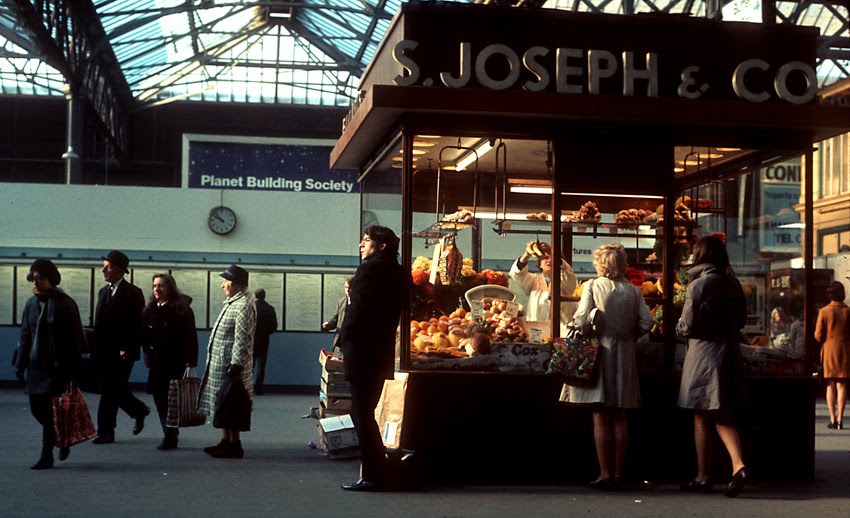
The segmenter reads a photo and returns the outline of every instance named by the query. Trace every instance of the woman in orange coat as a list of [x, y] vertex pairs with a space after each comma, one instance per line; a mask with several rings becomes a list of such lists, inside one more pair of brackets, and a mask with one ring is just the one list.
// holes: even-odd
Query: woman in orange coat
[[826, 397], [830, 421], [828, 427], [832, 429], [843, 429], [843, 417], [846, 400], [846, 390], [847, 382], [850, 377], [850, 307], [843, 302], [845, 298], [845, 288], [840, 282], [834, 281], [828, 285], [826, 292], [829, 303], [821, 309], [818, 315], [815, 333], [815, 339], [823, 343], [821, 354], [821, 360], [824, 378], [827, 383]]

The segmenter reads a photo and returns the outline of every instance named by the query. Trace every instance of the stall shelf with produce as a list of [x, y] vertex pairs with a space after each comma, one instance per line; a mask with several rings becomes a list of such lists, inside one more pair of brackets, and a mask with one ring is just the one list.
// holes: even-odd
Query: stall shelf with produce
[[[504, 350], [543, 353], [547, 342], [498, 341], [493, 359], [442, 346], [441, 323], [458, 317], [466, 290], [482, 282], [483, 261], [515, 259], [530, 238], [549, 241], [556, 266], [563, 256], [585, 261], [595, 242], [635, 239], [636, 266], [661, 276], [652, 284], [663, 291], [645, 294], [666, 316], [674, 313], [676, 275], [690, 239], [708, 228], [697, 215], [694, 226], [677, 223], [687, 196], [696, 201], [696, 212], [717, 215], [736, 204], [706, 195], [703, 186], [740, 175], [740, 162], [754, 163], [784, 153], [808, 154], [816, 141], [848, 131], [847, 109], [817, 104], [815, 93], [800, 78], [814, 66], [817, 31], [791, 26], [723, 23], [691, 18], [617, 16], [436, 3], [404, 4], [361, 80], [362, 95], [343, 122], [343, 132], [331, 155], [331, 167], [361, 170], [361, 209], [401, 235], [401, 261], [412, 273], [415, 286], [411, 303], [404, 308], [399, 343], [399, 367], [409, 373], [402, 446], [418, 450], [432, 479], [496, 480], [549, 479], [589, 480], [595, 470], [592, 451], [588, 410], [557, 403], [560, 382], [543, 374], [542, 360], [532, 370], [505, 369]], [[666, 321], [651, 346], [655, 352], [640, 370], [644, 409], [634, 413], [628, 476], [676, 480], [691, 476], [692, 446], [687, 417], [675, 408], [677, 342]], [[810, 423], [814, 382], [805, 376], [750, 376], [752, 400], [750, 453], [762, 476], [795, 479], [813, 476], [813, 430], [805, 424], [787, 426], [781, 438], [766, 429], [776, 423], [768, 412], [782, 413], [787, 423]], [[725, 146], [742, 150], [728, 165], [717, 159], [707, 168], [674, 172], [678, 152], [696, 146]], [[736, 68], [752, 65], [753, 53], [774, 68], [792, 62], [788, 85], [773, 81], [774, 74], [748, 74], [746, 82], [733, 83]], [[584, 58], [602, 53], [611, 61], [587, 60], [587, 68], [555, 69], [555, 49], [570, 49]], [[446, 279], [431, 283], [434, 272], [416, 274], [413, 261], [430, 256], [453, 270]], [[589, 209], [585, 202], [597, 203], [611, 220], [567, 221], [549, 217]], [[476, 214], [468, 228], [442, 228], [445, 215], [466, 209]], [[698, 91], [683, 83], [682, 70], [704, 62], [696, 79], [712, 87]], [[432, 255], [436, 242], [449, 236], [440, 246], [461, 253], [468, 262], [458, 264], [458, 255]], [[650, 231], [632, 219], [648, 213], [657, 218]], [[553, 306], [560, 296], [560, 275], [552, 275]], [[416, 361], [430, 352], [437, 368], [422, 368]], [[548, 337], [558, 334], [557, 311], [548, 325]], [[431, 343], [415, 343], [424, 324]], [[752, 91], [766, 92], [768, 100], [753, 102]], [[545, 448], [547, 463], [528, 452]], [[607, 64], [618, 68], [610, 75], [598, 74]], [[643, 268], [654, 251], [656, 264]], [[486, 272], [493, 279], [506, 272]], [[787, 441], [800, 445], [789, 452]]]

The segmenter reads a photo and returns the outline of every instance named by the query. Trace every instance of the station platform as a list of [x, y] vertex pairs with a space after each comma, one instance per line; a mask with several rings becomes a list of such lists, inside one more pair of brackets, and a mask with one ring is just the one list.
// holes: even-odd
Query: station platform
[[[314, 395], [269, 393], [256, 397], [251, 432], [243, 433], [244, 460], [214, 459], [203, 453], [202, 448], [218, 442], [219, 432], [210, 425], [182, 430], [178, 450], [157, 451], [162, 436], [156, 419], [147, 418], [144, 430], [137, 437], [131, 434], [132, 420], [121, 412], [114, 444], [96, 445], [89, 442], [74, 446], [67, 461], [57, 461], [54, 470], [34, 471], [28, 468], [39, 458], [40, 428], [29, 412], [27, 397], [18, 389], [0, 389], [0, 517], [127, 517], [172, 516], [240, 517], [265, 516], [327, 517], [438, 516], [444, 517], [523, 516], [699, 516], [850, 517], [850, 429], [836, 431], [827, 429], [826, 407], [822, 399], [817, 403], [815, 480], [808, 482], [753, 482], [738, 498], [728, 499], [721, 493], [725, 484], [715, 484], [716, 494], [684, 494], [671, 482], [634, 481], [626, 492], [598, 492], [583, 484], [544, 485], [452, 484], [427, 486], [413, 492], [353, 493], [341, 490], [339, 485], [357, 479], [358, 459], [330, 459], [309, 444], [318, 444], [317, 419], [304, 417], [319, 401]], [[547, 463], [546, 445], [529, 445], [529, 455]], [[91, 412], [96, 412], [99, 395], [85, 393]], [[137, 393], [152, 409], [154, 404], [150, 395]], [[775, 433], [782, 434], [782, 417], [777, 415]]]

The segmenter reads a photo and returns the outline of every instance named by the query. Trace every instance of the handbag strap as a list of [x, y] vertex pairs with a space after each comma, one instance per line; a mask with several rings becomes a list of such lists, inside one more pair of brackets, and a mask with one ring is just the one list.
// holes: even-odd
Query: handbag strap
[[192, 378], [197, 377], [196, 372], [194, 367], [187, 367], [184, 372], [183, 378]]

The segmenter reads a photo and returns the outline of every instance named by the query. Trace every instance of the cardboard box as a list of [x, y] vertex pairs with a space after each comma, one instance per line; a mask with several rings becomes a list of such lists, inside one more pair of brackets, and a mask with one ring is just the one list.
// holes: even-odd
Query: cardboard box
[[353, 423], [349, 414], [333, 416], [320, 419], [317, 428], [319, 433], [320, 441], [323, 450], [329, 453], [359, 447], [359, 442]]
[[328, 383], [326, 380], [322, 379], [320, 385], [320, 390], [326, 394], [329, 398], [340, 397], [351, 398], [351, 388], [349, 383], [338, 383], [340, 384]]
[[328, 397], [324, 392], [320, 392], [319, 398], [321, 406], [334, 411], [334, 413], [349, 413], [351, 406], [351, 398], [333, 397]]
[[342, 358], [335, 355], [322, 348], [319, 355], [319, 362], [327, 372], [343, 372], [344, 367]]
[[324, 369], [322, 371], [322, 379], [329, 383], [334, 384], [347, 384], [344, 373], [335, 371], [328, 371]]

